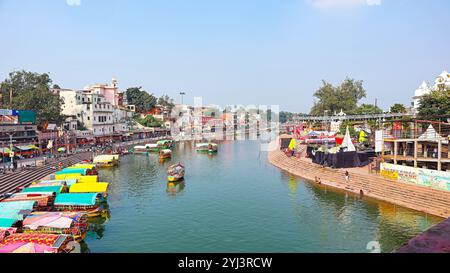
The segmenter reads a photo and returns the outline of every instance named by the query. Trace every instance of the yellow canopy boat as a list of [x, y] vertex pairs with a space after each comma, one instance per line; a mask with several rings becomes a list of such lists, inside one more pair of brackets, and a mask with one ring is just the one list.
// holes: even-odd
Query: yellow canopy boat
[[105, 193], [108, 191], [109, 183], [105, 182], [99, 182], [97, 183], [77, 183], [72, 185], [69, 190], [70, 193]]
[[117, 166], [119, 162], [119, 155], [101, 155], [97, 156], [93, 159], [93, 163], [96, 164], [97, 167], [110, 167]]
[[96, 175], [83, 176], [80, 174], [62, 174], [58, 175], [55, 175], [55, 180], [65, 180], [76, 179], [78, 183], [94, 183], [98, 182], [98, 176]]

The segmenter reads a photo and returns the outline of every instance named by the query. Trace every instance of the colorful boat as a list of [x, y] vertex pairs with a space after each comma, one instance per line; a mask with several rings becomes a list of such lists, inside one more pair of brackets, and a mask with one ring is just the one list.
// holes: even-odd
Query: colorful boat
[[38, 202], [33, 200], [29, 200], [25, 201], [2, 202], [0, 204], [0, 218], [7, 219], [15, 219], [19, 221], [23, 220], [26, 215], [29, 214], [35, 210], [38, 206]]
[[28, 201], [33, 201], [37, 202], [37, 206], [34, 210], [43, 211], [47, 211], [52, 209], [54, 200], [56, 195], [56, 194], [52, 192], [33, 193], [29, 193], [19, 192], [21, 193], [16, 193], [12, 195], [6, 199], [2, 200], [2, 202], [7, 202]]
[[77, 183], [72, 185], [69, 189], [69, 193], [101, 193], [105, 197], [107, 196], [108, 186], [109, 188], [109, 183], [103, 182], [100, 182], [96, 183]]
[[36, 194], [47, 193], [53, 193], [56, 195], [58, 195], [63, 192], [67, 191], [67, 187], [63, 186], [42, 186], [40, 187], [31, 187], [25, 188], [20, 192], [30, 194], [32, 193]]
[[209, 143], [208, 146], [208, 153], [210, 154], [214, 154], [218, 152], [218, 144], [214, 143]]
[[95, 164], [76, 164], [74, 165], [66, 168], [64, 168], [69, 170], [76, 169], [86, 169], [87, 171], [87, 175], [97, 175], [98, 173], [97, 169], [96, 168]]
[[83, 176], [79, 174], [70, 174], [66, 175], [62, 174], [64, 175], [55, 175], [54, 178], [56, 180], [72, 180], [76, 179], [77, 181], [77, 183], [94, 183], [98, 182], [98, 177], [97, 175]]
[[47, 180], [34, 182], [28, 187], [33, 187], [50, 186], [65, 186], [69, 187], [74, 184], [77, 183], [77, 179], [68, 179], [66, 180]]
[[203, 153], [207, 153], [209, 150], [209, 144], [207, 143], [197, 143], [195, 146], [197, 152]]
[[174, 144], [173, 140], [165, 139], [161, 140], [160, 139], [157, 143], [157, 146], [161, 149], [168, 149], [172, 148]]
[[85, 237], [86, 233], [88, 229], [88, 218], [86, 214], [81, 212], [35, 212], [26, 217], [23, 221], [23, 233], [32, 233], [55, 234], [61, 234], [73, 236], [75, 240], [82, 241]]
[[185, 174], [185, 168], [181, 163], [177, 163], [179, 164], [176, 164], [169, 166], [167, 170], [168, 180], [170, 182], [174, 182], [179, 181], [183, 179]]
[[104, 197], [100, 194], [96, 193], [67, 193], [65, 194], [61, 194], [57, 196], [54, 203], [54, 207], [55, 211], [69, 211], [86, 212], [89, 217], [94, 217], [103, 215], [105, 212], [101, 206], [105, 201]]
[[56, 175], [73, 174], [88, 175], [90, 174], [88, 170], [89, 169], [83, 168], [74, 168], [72, 169], [66, 168], [62, 170], [55, 173]]
[[163, 149], [161, 150], [160, 150], [159, 154], [159, 158], [162, 159], [167, 159], [171, 158], [172, 151], [169, 149]]
[[64, 253], [71, 252], [70, 243], [73, 239], [69, 236], [65, 235], [45, 234], [33, 234], [15, 233], [11, 235], [6, 236], [2, 242], [0, 242], [0, 253]]
[[146, 149], [150, 152], [155, 153], [159, 152], [160, 148], [158, 144], [156, 143], [150, 143], [145, 145]]
[[93, 159], [93, 163], [96, 164], [97, 167], [111, 167], [118, 166], [119, 162], [119, 155], [101, 155], [97, 156]]
[[145, 147], [147, 146], [134, 146], [133, 149], [133, 153], [136, 154], [146, 154], [146, 156], [149, 152], [149, 150]]

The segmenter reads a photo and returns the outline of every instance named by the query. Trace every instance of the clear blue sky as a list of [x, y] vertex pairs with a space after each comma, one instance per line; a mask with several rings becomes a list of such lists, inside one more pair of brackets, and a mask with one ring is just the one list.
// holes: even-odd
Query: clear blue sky
[[0, 0], [0, 78], [4, 79], [10, 71], [23, 69], [38, 72], [49, 72], [54, 82], [65, 88], [81, 89], [87, 84], [108, 82], [115, 75], [122, 90], [132, 86], [140, 86], [157, 95], [166, 93], [180, 101], [179, 91], [186, 91], [185, 101], [193, 103], [193, 96], [203, 96], [205, 104], [279, 105], [282, 110], [308, 112], [313, 102], [312, 94], [320, 85], [322, 78], [336, 84], [348, 76], [364, 81], [368, 94], [366, 101], [372, 103], [378, 98], [379, 105], [385, 108], [396, 102], [409, 104], [414, 91], [423, 80], [432, 81], [444, 69], [450, 70], [450, 0], [246, 0], [141, 0]]

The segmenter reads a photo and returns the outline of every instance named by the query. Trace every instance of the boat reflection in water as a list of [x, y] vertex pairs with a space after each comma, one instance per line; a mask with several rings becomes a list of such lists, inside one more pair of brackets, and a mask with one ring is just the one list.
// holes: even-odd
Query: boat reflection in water
[[175, 196], [180, 193], [184, 191], [185, 187], [185, 182], [183, 179], [182, 181], [174, 182], [168, 182], [167, 185], [167, 192], [169, 196]]

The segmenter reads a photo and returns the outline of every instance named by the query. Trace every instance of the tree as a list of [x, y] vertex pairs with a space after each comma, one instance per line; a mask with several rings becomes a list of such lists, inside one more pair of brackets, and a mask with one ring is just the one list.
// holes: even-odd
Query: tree
[[312, 108], [310, 113], [313, 115], [323, 115], [327, 110], [329, 114], [340, 111], [342, 110], [347, 113], [351, 113], [355, 111], [357, 107], [357, 103], [366, 96], [366, 92], [362, 84], [364, 83], [361, 81], [355, 81], [354, 79], [346, 78], [339, 86], [335, 87], [331, 84], [323, 80], [322, 85], [314, 94], [317, 100]]
[[396, 103], [390, 107], [390, 113], [406, 113], [406, 111], [407, 111], [405, 106], [404, 105], [399, 103]]
[[171, 111], [175, 105], [174, 102], [174, 100], [167, 95], [162, 95], [158, 100], [157, 104], [162, 106], [166, 107], [169, 112], [171, 112]]
[[146, 127], [161, 127], [162, 125], [162, 124], [159, 120], [155, 119], [152, 115], [147, 115], [143, 118], [139, 117], [141, 116], [136, 116], [135, 121]]
[[279, 122], [281, 123], [285, 123], [291, 121], [292, 121], [294, 114], [290, 112], [280, 111], [279, 116]]
[[372, 104], [362, 104], [362, 105], [355, 109], [353, 113], [354, 114], [379, 114], [383, 112], [380, 108]]
[[[9, 78], [5, 79], [1, 84], [2, 100], [2, 105], [21, 110], [32, 110], [36, 112], [37, 120], [37, 124], [41, 126], [46, 122], [50, 122], [60, 124], [64, 121], [64, 117], [61, 113], [61, 108], [64, 102], [58, 95], [50, 91], [50, 88], [52, 81], [47, 73], [41, 74], [22, 70], [9, 73]], [[10, 99], [10, 91], [12, 94], [12, 102]]]
[[420, 116], [429, 116], [446, 115], [450, 115], [450, 89], [439, 91], [433, 91], [429, 94], [423, 96], [420, 100], [420, 105], [418, 110]]
[[137, 112], [142, 113], [146, 113], [152, 109], [156, 104], [156, 97], [155, 97], [144, 90], [140, 90], [143, 88], [141, 87], [131, 87], [133, 88], [128, 88], [126, 91], [126, 97], [128, 104], [133, 105], [135, 105], [136, 109]]

